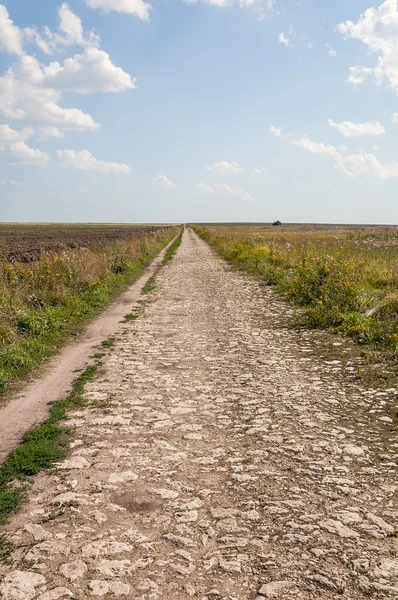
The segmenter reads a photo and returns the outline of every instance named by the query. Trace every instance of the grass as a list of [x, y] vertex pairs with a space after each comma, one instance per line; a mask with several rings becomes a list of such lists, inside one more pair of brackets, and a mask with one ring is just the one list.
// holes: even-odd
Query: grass
[[0, 563], [6, 564], [10, 564], [11, 560], [10, 561], [11, 554], [13, 550], [13, 544], [8, 535], [3, 532], [0, 536]]
[[165, 254], [164, 258], [162, 262], [162, 265], [166, 265], [167, 263], [171, 261], [180, 245], [181, 245], [182, 237], [184, 232], [184, 228], [181, 228], [179, 234], [172, 244], [170, 245]]
[[[184, 231], [182, 227], [180, 231], [174, 242], [169, 246], [166, 252], [162, 262], [162, 266], [166, 265], [167, 263], [171, 261], [180, 245], [181, 245], [182, 238]], [[156, 273], [150, 277], [142, 289], [142, 294], [147, 294], [153, 291], [155, 286], [156, 277]]]
[[104, 309], [116, 295], [120, 293], [141, 275], [146, 266], [175, 235], [176, 228], [161, 228], [144, 235], [138, 233], [127, 239], [105, 244], [96, 244], [89, 248], [46, 255], [34, 263], [0, 263], [0, 392], [7, 390], [12, 383], [25, 377], [45, 359], [54, 353], [58, 347], [76, 333], [81, 325]]
[[131, 313], [125, 315], [122, 322], [125, 323], [133, 321], [139, 318], [139, 315]]
[[398, 351], [398, 228], [390, 227], [298, 226], [234, 226], [194, 227], [195, 231], [234, 267], [254, 275], [266, 285], [272, 285], [277, 293], [303, 309], [303, 324], [310, 327], [331, 330], [339, 334], [352, 337], [361, 344], [375, 347], [396, 355]]
[[29, 485], [29, 478], [53, 466], [65, 457], [69, 432], [68, 428], [60, 426], [60, 422], [67, 419], [67, 410], [82, 408], [87, 404], [84, 398], [84, 388], [87, 382], [93, 378], [98, 368], [97, 364], [88, 367], [75, 381], [70, 395], [66, 398], [52, 403], [48, 419], [42, 424], [26, 433], [20, 446], [12, 452], [0, 468], [0, 524], [5, 524], [8, 520], [10, 515], [19, 507], [25, 496]]

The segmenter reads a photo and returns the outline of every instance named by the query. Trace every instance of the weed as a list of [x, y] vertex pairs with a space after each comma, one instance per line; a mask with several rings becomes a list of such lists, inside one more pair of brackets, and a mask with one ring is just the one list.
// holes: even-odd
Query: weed
[[50, 468], [66, 456], [66, 436], [71, 432], [64, 426], [60, 426], [60, 422], [67, 419], [67, 409], [85, 406], [85, 402], [83, 393], [85, 384], [94, 377], [97, 370], [97, 364], [87, 368], [75, 381], [70, 395], [65, 399], [52, 403], [48, 419], [42, 424], [26, 433], [20, 446], [14, 450], [0, 468], [0, 523], [6, 523], [10, 514], [17, 509], [23, 500], [26, 492], [30, 477]]
[[260, 281], [273, 286], [275, 290], [285, 298], [304, 308], [300, 324], [319, 329], [329, 329], [340, 334], [352, 337], [361, 344], [366, 344], [397, 353], [398, 349], [398, 229], [370, 227], [366, 228], [286, 226], [274, 227], [241, 226], [195, 227], [195, 231], [232, 265], [256, 276]]
[[128, 322], [133, 321], [139, 318], [139, 315], [131, 313], [125, 315], [122, 322]]
[[104, 348], [113, 348], [115, 344], [115, 338], [110, 338], [101, 342], [101, 346]]
[[155, 276], [151, 276], [153, 277], [150, 277], [142, 289], [142, 293], [146, 294], [152, 292], [154, 288], [155, 282]]
[[97, 314], [108, 305], [111, 299], [140, 276], [149, 262], [175, 236], [176, 228], [164, 228], [149, 233], [79, 250], [68, 250], [61, 254], [49, 253], [35, 262], [26, 264], [18, 262], [0, 264], [0, 391], [6, 390], [13, 381], [23, 378], [48, 357], [71, 336], [75, 335], [80, 325]]
[[13, 544], [9, 537], [4, 533], [0, 534], [0, 563], [6, 564], [10, 564], [10, 558], [13, 548]]

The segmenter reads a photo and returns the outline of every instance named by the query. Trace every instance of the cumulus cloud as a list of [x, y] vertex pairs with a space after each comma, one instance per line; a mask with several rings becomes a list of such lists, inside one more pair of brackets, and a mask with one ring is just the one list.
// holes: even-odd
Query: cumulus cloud
[[51, 159], [48, 154], [38, 149], [34, 149], [30, 147], [23, 141], [17, 141], [2, 147], [2, 153], [4, 157], [10, 164], [25, 165], [45, 165], [49, 163]]
[[60, 33], [54, 33], [46, 26], [41, 34], [36, 27], [28, 27], [23, 30], [23, 35], [26, 40], [35, 44], [45, 53], [50, 54], [68, 46], [77, 45], [84, 47], [91, 47], [98, 46], [100, 42], [99, 36], [92, 31], [85, 34], [81, 20], [69, 7], [67, 3], [63, 3], [58, 9], [59, 23], [59, 29]]
[[336, 129], [343, 135], [346, 137], [357, 137], [365, 135], [374, 136], [379, 136], [385, 134], [385, 127], [378, 122], [359, 123], [355, 123], [347, 121], [339, 123], [335, 123], [333, 120], [329, 119], [328, 122], [330, 126]]
[[238, 174], [244, 171], [239, 167], [239, 163], [235, 162], [230, 163], [226, 161], [219, 161], [221, 162], [216, 162], [212, 165], [206, 168], [208, 170], [217, 172], [223, 174]]
[[308, 137], [304, 137], [299, 140], [294, 140], [292, 145], [300, 146], [310, 152], [316, 154], [324, 155], [334, 157], [336, 158], [339, 154], [337, 150], [334, 146], [327, 144], [315, 142], [311, 141]]
[[162, 185], [162, 187], [167, 188], [173, 188], [177, 187], [175, 183], [170, 180], [167, 176], [163, 174], [159, 174], [158, 176], [153, 179], [153, 183], [158, 183]]
[[364, 83], [369, 75], [373, 73], [379, 85], [386, 79], [398, 95], [398, 11], [397, 0], [386, 0], [377, 8], [373, 7], [366, 10], [359, 18], [357, 22], [347, 21], [338, 25], [338, 30], [346, 37], [363, 42], [373, 54], [377, 54], [378, 58], [374, 67], [355, 66], [351, 67], [348, 81], [356, 85]]
[[83, 53], [67, 59], [63, 63], [53, 62], [46, 66], [41, 65], [34, 56], [22, 56], [17, 64], [12, 65], [0, 79], [0, 112], [8, 119], [15, 120], [29, 124], [55, 128], [62, 130], [97, 130], [99, 126], [91, 116], [76, 108], [66, 108], [60, 105], [63, 92], [72, 91], [84, 94], [95, 92], [115, 92], [133, 88], [135, 80], [121, 69], [112, 63], [108, 54], [95, 48], [87, 48]]
[[66, 91], [72, 91], [85, 94], [96, 92], [115, 92], [124, 91], [135, 87], [135, 79], [125, 72], [119, 67], [115, 66], [107, 53], [99, 49], [90, 47], [85, 50], [83, 54], [77, 54], [73, 57], [66, 59], [62, 65], [57, 62], [52, 62], [42, 70], [42, 85], [50, 87], [57, 90]]
[[23, 55], [22, 38], [20, 30], [17, 26], [16, 27], [10, 17], [7, 8], [3, 5], [0, 5], [0, 49], [3, 49], [12, 54]]
[[356, 154], [344, 155], [333, 146], [327, 144], [311, 141], [307, 138], [292, 141], [293, 145], [299, 146], [312, 153], [329, 157], [334, 159], [336, 169], [341, 171], [351, 178], [367, 175], [380, 179], [386, 179], [398, 177], [398, 162], [392, 162], [384, 164], [379, 161], [375, 155], [362, 151], [357, 152]]
[[151, 4], [143, 0], [85, 0], [85, 2], [91, 9], [99, 9], [105, 12], [115, 11], [121, 13], [134, 15], [143, 20], [148, 21], [150, 9], [152, 8]]
[[96, 159], [88, 150], [76, 151], [67, 149], [67, 150], [57, 150], [58, 166], [73, 169], [87, 171], [95, 171], [104, 173], [121, 174], [127, 175], [131, 172], [131, 168], [128, 165], [110, 162], [106, 162], [102, 160]]
[[20, 141], [24, 141], [28, 139], [32, 134], [32, 130], [27, 128], [21, 131], [17, 131], [11, 128], [6, 124], [0, 124], [0, 142], [6, 142], [10, 143]]
[[253, 173], [259, 175], [269, 174], [266, 168], [264, 167], [257, 167], [259, 168], [254, 168]]
[[281, 32], [278, 37], [278, 41], [286, 47], [293, 47], [293, 46], [289, 38], [287, 38], [283, 32]]

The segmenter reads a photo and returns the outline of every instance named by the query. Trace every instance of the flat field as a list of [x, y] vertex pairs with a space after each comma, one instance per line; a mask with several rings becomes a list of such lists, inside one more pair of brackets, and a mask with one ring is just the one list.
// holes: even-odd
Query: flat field
[[95, 245], [101, 245], [131, 238], [132, 236], [143, 235], [158, 230], [159, 227], [144, 225], [112, 225], [84, 224], [70, 225], [48, 224], [0, 224], [0, 258], [12, 262], [31, 262], [39, 259], [41, 255], [51, 252], [58, 253], [65, 250], [91, 247]]
[[288, 300], [304, 308], [306, 325], [317, 328], [330, 329], [355, 338], [359, 343], [372, 345], [398, 352], [398, 227], [370, 226], [314, 226], [308, 225], [264, 226], [256, 225], [199, 225], [194, 228], [222, 256], [231, 264], [242, 270], [253, 274], [266, 284], [274, 286], [275, 290]]
[[6, 389], [13, 380], [17, 380], [25, 376], [46, 357], [52, 354], [57, 347], [76, 332], [76, 328], [107, 306], [111, 299], [140, 276], [145, 267], [176, 234], [179, 229], [171, 226], [59, 225], [20, 225], [2, 224], [0, 228], [0, 391]]

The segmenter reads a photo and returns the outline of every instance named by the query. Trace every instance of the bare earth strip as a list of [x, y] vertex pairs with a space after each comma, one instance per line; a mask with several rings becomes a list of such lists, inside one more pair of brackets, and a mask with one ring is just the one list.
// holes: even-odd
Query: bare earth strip
[[314, 339], [309, 332], [300, 333], [281, 327], [291, 310], [258, 284], [232, 272], [189, 230], [174, 260], [160, 272], [153, 298], [142, 318], [128, 325], [128, 332], [107, 361], [103, 371], [86, 387], [91, 408], [71, 415], [75, 433], [69, 458], [52, 473], [38, 477], [27, 504], [8, 527], [17, 545], [12, 567], [4, 567], [0, 595], [3, 600], [50, 600], [97, 597], [149, 600], [180, 600], [188, 598], [252, 600], [269, 597], [299, 599], [330, 598], [360, 599], [398, 596], [396, 481], [397, 444], [386, 435], [389, 424], [376, 413], [368, 414], [375, 401], [370, 391], [347, 383], [332, 367], [309, 353]]

